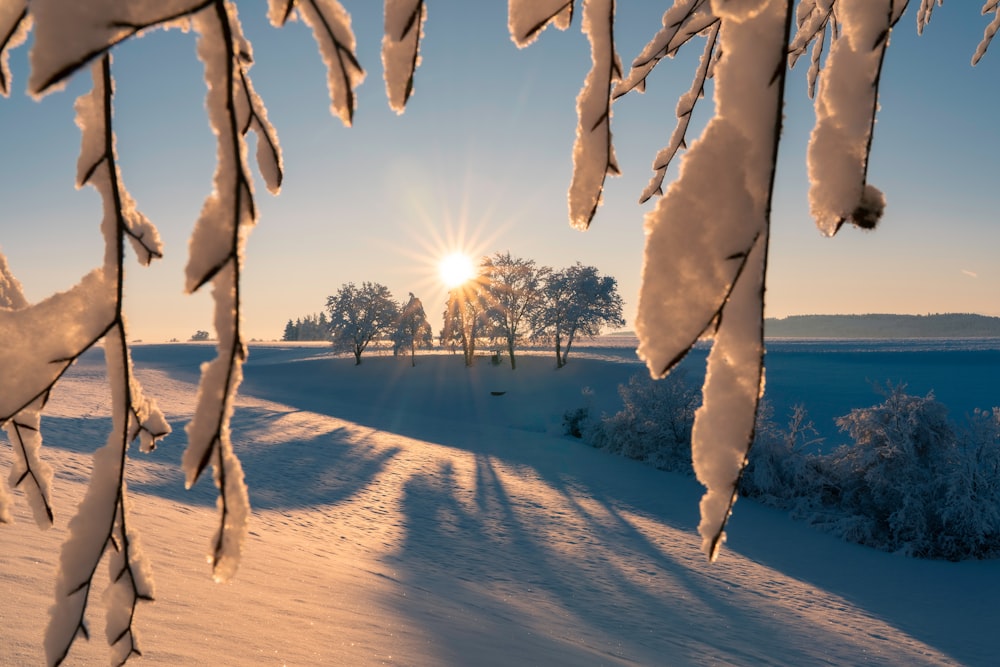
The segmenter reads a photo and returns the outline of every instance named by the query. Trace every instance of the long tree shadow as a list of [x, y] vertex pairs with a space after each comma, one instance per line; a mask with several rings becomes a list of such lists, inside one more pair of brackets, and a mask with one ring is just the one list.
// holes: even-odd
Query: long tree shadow
[[[475, 456], [473, 471], [455, 469], [461, 459], [442, 461], [436, 469], [413, 475], [405, 484], [402, 505], [406, 531], [401, 550], [386, 559], [410, 593], [392, 602], [429, 636], [444, 664], [468, 664], [472, 657], [464, 653], [471, 637], [486, 647], [495, 636], [504, 638], [498, 654], [475, 657], [476, 664], [515, 664], [541, 654], [556, 664], [818, 664], [835, 655], [848, 660], [868, 659], [865, 652], [882, 650], [892, 657], [874, 661], [878, 664], [936, 664], [945, 657], [838, 597], [822, 594], [813, 606], [810, 585], [738, 557], [729, 565], [706, 565], [696, 535], [672, 529], [653, 517], [657, 535], [678, 541], [667, 548], [650, 540], [623, 511], [636, 511], [618, 499], [577, 483], [559, 488], [538, 477], [534, 469], [512, 466], [482, 454]], [[889, 637], [904, 640], [894, 646]], [[447, 614], [434, 608], [446, 605]]]
[[[237, 453], [244, 467], [252, 508], [262, 510], [281, 510], [337, 504], [348, 500], [374, 482], [399, 451], [398, 447], [379, 446], [369, 441], [364, 430], [315, 423], [315, 419], [307, 415], [302, 418], [312, 426], [313, 435], [296, 433], [296, 437], [286, 438], [253, 432], [264, 424], [280, 432], [284, 421], [298, 414], [294, 411], [283, 413], [257, 408], [239, 408], [234, 424], [240, 424], [233, 438], [238, 442]], [[186, 489], [180, 461], [187, 443], [182, 424], [175, 423], [175, 430], [153, 453], [141, 454], [133, 447], [128, 473], [130, 490], [190, 505], [214, 506], [218, 493], [208, 473], [190, 489]], [[111, 419], [105, 417], [83, 418], [45, 417], [43, 423], [47, 446], [88, 455], [105, 443], [111, 428]], [[84, 481], [78, 470], [74, 475]]]

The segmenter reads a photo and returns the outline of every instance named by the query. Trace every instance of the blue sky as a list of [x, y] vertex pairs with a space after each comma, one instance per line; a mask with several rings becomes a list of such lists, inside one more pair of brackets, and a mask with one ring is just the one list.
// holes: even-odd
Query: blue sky
[[[565, 220], [575, 122], [575, 99], [590, 63], [578, 18], [567, 33], [549, 30], [530, 48], [517, 50], [506, 29], [506, 2], [431, 1], [414, 96], [402, 117], [388, 109], [380, 71], [381, 2], [346, 2], [359, 42], [358, 55], [367, 72], [352, 129], [330, 116], [324, 70], [309, 31], [300, 22], [276, 31], [266, 23], [264, 3], [240, 3], [241, 17], [257, 58], [251, 74], [281, 139], [286, 167], [283, 192], [272, 198], [258, 182], [259, 225], [250, 236], [245, 273], [245, 330], [248, 338], [277, 339], [287, 319], [315, 313], [343, 282], [381, 281], [401, 300], [410, 291], [421, 297], [436, 329], [445, 298], [434, 268], [440, 257], [457, 248], [480, 254], [504, 250], [558, 268], [580, 261], [618, 278], [631, 327], [642, 260], [643, 215], [652, 204], [637, 205], [654, 156], [673, 130], [676, 96], [688, 88], [701, 44], [690, 44], [675, 61], [663, 62], [651, 76], [647, 94], [623, 98], [615, 105], [613, 129], [622, 177], [609, 180], [604, 204], [588, 233], [573, 231]], [[1000, 232], [996, 178], [1000, 171], [1000, 80], [999, 43], [975, 69], [968, 64], [986, 22], [975, 3], [953, 1], [936, 10], [929, 28], [918, 38], [912, 6], [895, 30], [885, 69], [869, 179], [888, 196], [887, 216], [873, 234], [846, 228], [833, 240], [820, 236], [808, 214], [805, 148], [813, 118], [801, 62], [790, 78], [773, 216], [766, 314], [978, 312], [1000, 316]], [[194, 34], [158, 31], [115, 49], [117, 143], [126, 185], [166, 240], [166, 259], [147, 269], [130, 264], [127, 303], [131, 337], [147, 340], [183, 339], [211, 325], [209, 294], [182, 294], [188, 235], [211, 187], [215, 147], [205, 114], [203, 73], [194, 51]], [[36, 102], [26, 97], [27, 47], [12, 53], [15, 92], [0, 104], [4, 159], [0, 168], [0, 246], [33, 302], [70, 286], [101, 261], [100, 204], [95, 191], [73, 189], [80, 134], [73, 122], [72, 100], [90, 87], [88, 76], [77, 76], [66, 89]], [[616, 34], [620, 56], [627, 65], [659, 27], [663, 5], [620, 1]], [[706, 99], [688, 139], [694, 139], [711, 106]]]

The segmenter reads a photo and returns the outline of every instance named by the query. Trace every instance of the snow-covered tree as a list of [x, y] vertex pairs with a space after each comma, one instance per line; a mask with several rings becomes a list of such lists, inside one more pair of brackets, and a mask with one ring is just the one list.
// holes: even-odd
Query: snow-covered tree
[[531, 321], [542, 302], [542, 285], [551, 270], [547, 267], [538, 267], [533, 260], [514, 257], [508, 252], [498, 252], [493, 255], [483, 258], [480, 267], [487, 308], [486, 316], [489, 322], [492, 336], [504, 341], [509, 357], [511, 368], [516, 370], [515, 346], [528, 335]]
[[600, 276], [596, 267], [584, 266], [578, 262], [573, 266], [549, 273], [545, 278], [541, 289], [542, 302], [532, 315], [533, 336], [553, 340], [558, 369], [565, 365], [574, 341], [579, 337], [592, 337], [598, 335], [603, 327], [622, 327], [626, 324], [622, 314], [623, 302], [618, 292], [616, 279], [609, 276]]
[[399, 350], [408, 349], [410, 353], [411, 365], [415, 366], [415, 349], [420, 348], [433, 348], [433, 332], [420, 299], [410, 293], [407, 302], [401, 307], [399, 317], [391, 336], [394, 344], [394, 354], [398, 354]]
[[[675, 0], [663, 15], [663, 24], [625, 73], [616, 52], [614, 37], [615, 0], [580, 0], [583, 30], [590, 42], [593, 65], [580, 94], [568, 217], [574, 226], [587, 227], [599, 208], [605, 175], [619, 172], [611, 134], [612, 99], [642, 88], [651, 71], [691, 40], [705, 40], [691, 89], [678, 101], [676, 130], [654, 162], [654, 176], [643, 197], [664, 194], [646, 220], [647, 239], [637, 322], [641, 354], [655, 377], [669, 373], [701, 337], [714, 340], [692, 441], [694, 470], [708, 490], [701, 506], [703, 547], [712, 559], [719, 551], [754, 431], [755, 413], [763, 385], [762, 315], [770, 212], [785, 90], [785, 64], [810, 51], [809, 77], [816, 96], [817, 122], [808, 151], [811, 209], [821, 232], [832, 236], [846, 222], [868, 228], [880, 217], [885, 198], [866, 180], [881, 72], [892, 30], [909, 4], [906, 0], [769, 0]], [[258, 218], [246, 134], [256, 133], [256, 163], [266, 188], [276, 194], [282, 183], [282, 160], [276, 134], [249, 77], [254, 55], [231, 0], [186, 0], [94, 2], [0, 0], [0, 94], [10, 94], [9, 51], [32, 39], [29, 92], [41, 96], [61, 87], [70, 77], [89, 70], [94, 87], [76, 102], [83, 137], [77, 181], [95, 186], [104, 200], [104, 258], [74, 288], [31, 304], [4, 261], [0, 267], [0, 419], [15, 445], [15, 483], [26, 488], [43, 525], [51, 515], [48, 472], [35, 463], [41, 442], [38, 420], [52, 387], [80, 354], [103, 339], [114, 409], [108, 444], [96, 453], [91, 483], [62, 551], [57, 597], [45, 643], [50, 664], [64, 661], [76, 637], [86, 633], [84, 617], [96, 564], [111, 545], [116, 571], [108, 631], [115, 664], [139, 653], [132, 625], [136, 603], [152, 596], [151, 582], [129, 518], [125, 468], [130, 444], [137, 436], [147, 451], [168, 429], [161, 413], [142, 393], [131, 370], [123, 309], [125, 245], [131, 245], [142, 265], [162, 254], [156, 227], [139, 212], [121, 181], [115, 147], [111, 50], [156, 28], [194, 28], [208, 86], [206, 108], [218, 145], [213, 187], [194, 226], [185, 278], [189, 293], [212, 283], [217, 357], [204, 366], [182, 466], [190, 487], [211, 463], [220, 493], [219, 522], [209, 555], [215, 578], [226, 581], [237, 570], [249, 509], [243, 475], [231, 443], [229, 426], [247, 352], [241, 331], [241, 293], [245, 243]], [[350, 126], [364, 72], [357, 59], [350, 17], [338, 0], [269, 0], [269, 19], [277, 27], [296, 17], [311, 28], [326, 68], [332, 113]], [[412, 90], [426, 14], [424, 0], [386, 0], [382, 51], [386, 86], [392, 107], [401, 111]], [[550, 25], [566, 30], [574, 16], [577, 0], [509, 0], [509, 29], [515, 44], [526, 46]], [[713, 77], [715, 112], [698, 140], [687, 142], [688, 121]], [[980, 60], [1000, 26], [1000, 2], [985, 0], [981, 13], [991, 16], [972, 61]], [[679, 178], [662, 192], [668, 162], [684, 148]], [[928, 23], [936, 0], [919, 0], [918, 31]], [[9, 492], [0, 486], [0, 520], [8, 516]]]
[[362, 354], [369, 344], [378, 337], [390, 335], [399, 316], [399, 307], [387, 287], [378, 283], [363, 282], [360, 288], [353, 283], [348, 283], [342, 286], [335, 295], [328, 297], [327, 302], [332, 340], [334, 349], [353, 352], [356, 364], [360, 366]]
[[328, 341], [330, 337], [330, 328], [325, 311], [299, 318], [294, 321], [290, 320], [286, 324], [282, 340], [287, 341]]
[[464, 284], [450, 290], [443, 316], [443, 327], [439, 336], [442, 345], [451, 343], [461, 345], [465, 366], [471, 367], [474, 361], [477, 342], [488, 326], [487, 313], [488, 308], [484, 296], [484, 284], [481, 277], [476, 277]]

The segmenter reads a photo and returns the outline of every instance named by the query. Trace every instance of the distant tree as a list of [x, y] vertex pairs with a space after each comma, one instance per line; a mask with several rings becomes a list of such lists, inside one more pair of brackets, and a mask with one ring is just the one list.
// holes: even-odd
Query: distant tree
[[477, 339], [483, 334], [486, 327], [486, 307], [484, 299], [484, 285], [479, 277], [449, 291], [448, 300], [443, 314], [444, 324], [440, 334], [441, 344], [461, 345], [466, 366], [470, 368], [473, 364]]
[[542, 297], [541, 305], [533, 312], [533, 335], [554, 341], [557, 369], [565, 365], [574, 340], [580, 336], [597, 336], [604, 326], [621, 327], [626, 324], [622, 316], [623, 302], [618, 292], [616, 279], [609, 276], [600, 276], [596, 268], [577, 263], [573, 266], [548, 274], [541, 289]]
[[308, 315], [303, 318], [297, 318], [294, 322], [290, 319], [286, 325], [282, 340], [287, 341], [322, 341], [330, 339], [330, 326], [324, 311], [317, 314]]
[[421, 301], [410, 292], [408, 301], [401, 309], [392, 338], [394, 345], [394, 354], [398, 354], [399, 349], [409, 348], [411, 360], [411, 366], [415, 366], [415, 349], [419, 347], [424, 348], [429, 348], [433, 346], [433, 333]]
[[199, 330], [191, 336], [189, 340], [197, 342], [203, 341], [207, 341], [210, 339], [210, 335], [208, 331]]
[[360, 288], [353, 283], [344, 284], [336, 294], [327, 298], [327, 310], [330, 316], [330, 329], [334, 347], [339, 350], [350, 350], [354, 355], [357, 366], [361, 363], [361, 355], [372, 340], [391, 331], [399, 316], [399, 308], [387, 287], [378, 283], [364, 282]]
[[488, 306], [486, 316], [491, 328], [491, 334], [505, 342], [512, 369], [516, 369], [515, 346], [527, 333], [531, 319], [542, 303], [541, 286], [551, 270], [547, 267], [537, 267], [533, 260], [514, 257], [508, 252], [498, 253], [482, 259], [481, 269], [484, 291]]

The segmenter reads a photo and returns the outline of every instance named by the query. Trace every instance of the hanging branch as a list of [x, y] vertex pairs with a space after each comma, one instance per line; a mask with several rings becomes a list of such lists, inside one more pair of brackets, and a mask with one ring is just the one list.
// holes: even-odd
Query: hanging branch
[[247, 71], [253, 64], [252, 46], [240, 32], [235, 36], [239, 43], [237, 74], [238, 78], [237, 87], [239, 92], [235, 97], [234, 104], [237, 118], [240, 123], [240, 133], [245, 138], [248, 132], [253, 131], [257, 136], [257, 148], [255, 156], [259, 171], [269, 191], [273, 194], [278, 194], [283, 180], [283, 158], [276, 131], [269, 121], [266, 108], [254, 88]]
[[0, 0], [0, 95], [9, 96], [11, 75], [9, 67], [9, 51], [13, 50], [24, 42], [31, 27], [31, 20], [27, 8], [26, 0]]
[[[711, 560], [717, 556], [734, 498], [734, 490], [752, 441], [755, 416], [763, 384], [763, 295], [776, 151], [780, 137], [785, 79], [785, 64], [793, 2], [773, 2], [748, 17], [741, 6], [720, 15], [719, 49], [724, 53], [716, 68], [717, 89], [730, 91], [725, 95], [716, 95], [716, 112], [697, 143], [683, 155], [679, 177], [646, 217], [647, 239], [638, 317], [639, 353], [654, 376], [661, 377], [680, 361], [703, 334], [713, 339], [703, 390], [703, 406], [697, 411], [692, 438], [692, 457], [696, 475], [707, 488], [701, 504], [703, 549]], [[772, 59], [749, 56], [762, 43], [775, 46]]]
[[145, 433], [144, 450], [150, 450], [157, 439], [170, 432], [165, 420], [153, 401], [146, 399], [134, 377], [126, 340], [126, 327], [123, 313], [125, 241], [129, 237], [142, 264], [162, 255], [158, 232], [137, 209], [121, 182], [115, 151], [112, 112], [113, 85], [110, 56], [106, 54], [92, 67], [93, 90], [79, 99], [76, 106], [83, 141], [78, 166], [78, 187], [89, 183], [103, 196], [105, 213], [102, 229], [105, 240], [104, 280], [114, 285], [115, 303], [113, 320], [105, 336], [105, 352], [112, 398], [112, 431], [105, 446], [95, 452], [91, 482], [77, 513], [69, 522], [69, 535], [62, 548], [55, 603], [51, 610], [45, 643], [49, 664], [58, 665], [64, 661], [77, 637], [90, 638], [85, 619], [93, 578], [102, 557], [110, 546], [114, 552], [109, 561], [111, 583], [105, 595], [108, 602], [106, 633], [112, 653], [112, 664], [124, 664], [132, 655], [141, 655], [133, 625], [137, 604], [143, 600], [152, 600], [153, 586], [148, 564], [128, 521], [130, 503], [126, 493], [125, 471], [128, 448], [138, 433]]
[[828, 0], [821, 4], [814, 0], [802, 0], [798, 6], [796, 22], [796, 32], [788, 47], [788, 55], [789, 67], [793, 67], [799, 58], [814, 40], [821, 38], [833, 16], [836, 0]]
[[385, 0], [384, 19], [384, 27], [385, 31], [382, 43], [382, 58], [387, 95], [390, 107], [398, 113], [402, 113], [413, 89], [415, 71], [420, 61], [419, 51], [427, 12], [424, 0]]
[[[54, 513], [51, 500], [51, 484], [53, 473], [51, 466], [39, 457], [42, 441], [40, 427], [41, 411], [47, 398], [47, 395], [21, 411], [12, 419], [4, 427], [15, 453], [15, 465], [11, 468], [10, 482], [11, 488], [22, 488], [27, 496], [37, 525], [44, 530], [51, 527], [54, 520]], [[10, 516], [4, 516], [5, 512], [0, 511], [0, 522], [7, 523], [11, 521]]]
[[522, 48], [530, 44], [551, 24], [560, 30], [566, 30], [571, 24], [574, 11], [574, 0], [509, 0], [508, 7], [508, 27], [512, 39], [518, 47]]
[[658, 153], [653, 162], [654, 175], [640, 196], [639, 203], [644, 203], [654, 195], [663, 195], [662, 184], [671, 161], [679, 149], [687, 149], [686, 135], [693, 112], [697, 104], [704, 96], [705, 83], [714, 60], [720, 23], [716, 20], [711, 27], [700, 63], [689, 91], [678, 99], [676, 114], [678, 121], [672, 134], [669, 144]]
[[935, 3], [939, 6], [943, 5], [943, 0], [922, 0], [917, 12], [917, 28], [918, 34], [922, 35], [923, 31], [930, 22]]
[[252, 186], [245, 161], [246, 146], [239, 115], [239, 100], [243, 91], [240, 82], [246, 76], [237, 46], [245, 43], [234, 6], [223, 0], [217, 0], [212, 7], [194, 17], [195, 27], [199, 33], [198, 53], [205, 65], [205, 75], [209, 90], [207, 103], [211, 123], [218, 139], [218, 163], [214, 180], [214, 190], [206, 202], [192, 236], [187, 273], [189, 291], [195, 291], [211, 279], [215, 304], [215, 325], [218, 341], [218, 356], [203, 368], [194, 417], [187, 427], [189, 443], [182, 460], [188, 489], [195, 483], [210, 461], [213, 465], [215, 483], [219, 490], [219, 523], [210, 555], [214, 578], [227, 581], [237, 569], [249, 511], [249, 504], [241, 466], [233, 451], [229, 427], [236, 390], [242, 379], [242, 365], [247, 355], [241, 332], [240, 291], [245, 232], [256, 220]]
[[292, 16], [296, 8], [304, 23], [312, 29], [314, 37], [328, 71], [327, 81], [331, 103], [331, 113], [341, 119], [346, 127], [352, 124], [356, 101], [354, 90], [364, 81], [365, 73], [355, 54], [356, 45], [349, 15], [337, 0], [270, 0], [269, 18], [274, 27], [282, 27]]
[[796, 33], [789, 47], [788, 63], [790, 68], [794, 67], [798, 59], [811, 44], [810, 64], [807, 74], [807, 93], [810, 100], [815, 98], [816, 87], [821, 67], [822, 55], [825, 47], [827, 28], [831, 27], [836, 37], [837, 31], [834, 10], [837, 0], [827, 0], [825, 6], [819, 6], [815, 0], [805, 0], [799, 4]]
[[114, 46], [152, 27], [165, 26], [186, 18], [210, 5], [213, 0], [161, 0], [155, 3], [102, 3], [98, 8], [87, 2], [64, 2], [60, 0], [32, 0], [31, 12], [36, 22], [35, 40], [31, 52], [31, 74], [29, 78], [29, 88], [34, 95], [40, 96], [59, 88], [71, 75], [107, 52]]
[[613, 94], [614, 100], [633, 90], [644, 92], [648, 75], [663, 58], [675, 56], [680, 48], [696, 35], [711, 27], [718, 19], [711, 11], [710, 1], [706, 0], [678, 0], [664, 14], [662, 20], [663, 26], [634, 60], [627, 75], [616, 87]]
[[838, 16], [847, 29], [843, 37], [834, 40], [825, 69], [825, 83], [815, 101], [817, 121], [808, 146], [808, 163], [810, 179], [810, 208], [820, 232], [832, 237], [847, 220], [860, 228], [873, 229], [884, 211], [885, 201], [881, 192], [866, 181], [874, 130], [882, 68], [892, 28], [899, 19], [906, 2], [898, 4], [893, 0], [881, 0], [884, 13], [872, 12], [871, 7], [852, 4], [840, 6]]
[[983, 37], [978, 45], [971, 61], [973, 66], [977, 65], [986, 52], [993, 38], [1000, 29], [1000, 0], [986, 0], [981, 10], [981, 14], [984, 16], [992, 12], [994, 16], [992, 20], [985, 28]]
[[583, 29], [590, 42], [593, 66], [577, 99], [578, 121], [577, 132], [573, 150], [573, 175], [569, 190], [569, 216], [571, 225], [578, 229], [586, 229], [595, 215], [601, 200], [604, 182], [607, 175], [620, 173], [615, 156], [610, 131], [612, 86], [622, 78], [621, 63], [615, 50], [613, 32], [615, 0], [586, 0], [583, 12]]

